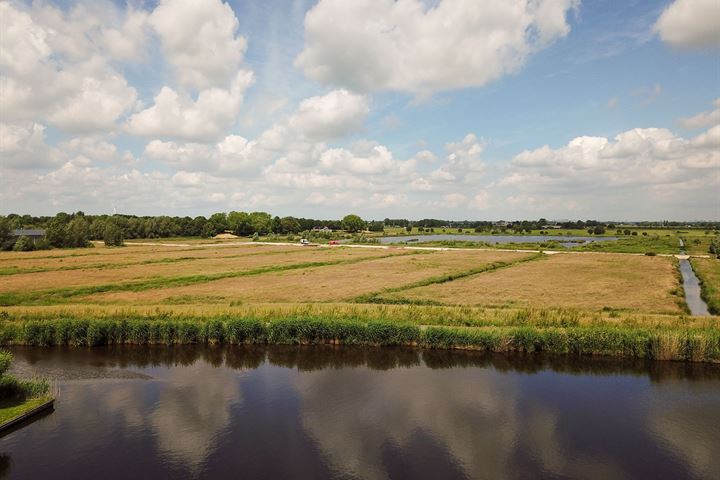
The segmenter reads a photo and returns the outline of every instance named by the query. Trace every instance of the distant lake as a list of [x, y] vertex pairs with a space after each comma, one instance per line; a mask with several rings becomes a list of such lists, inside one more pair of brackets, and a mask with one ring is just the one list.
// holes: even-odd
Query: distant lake
[[596, 237], [574, 236], [552, 235], [529, 235], [525, 236], [513, 235], [490, 235], [438, 234], [430, 234], [428, 235], [396, 236], [378, 237], [380, 244], [390, 244], [406, 242], [458, 241], [483, 242], [490, 244], [507, 243], [540, 243], [548, 241], [556, 241], [567, 248], [594, 242], [611, 241], [619, 240], [617, 237]]
[[49, 376], [58, 382], [59, 394], [55, 411], [0, 439], [0, 477], [23, 479], [80, 478], [125, 479], [153, 478], [352, 479], [668, 478], [720, 478], [720, 365], [532, 355], [496, 355], [477, 352], [320, 346], [128, 347], [118, 348], [14, 348], [16, 374]]

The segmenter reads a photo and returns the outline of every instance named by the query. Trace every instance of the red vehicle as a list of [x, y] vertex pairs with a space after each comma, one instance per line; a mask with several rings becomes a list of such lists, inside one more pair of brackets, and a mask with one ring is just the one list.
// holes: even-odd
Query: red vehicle
[[329, 245], [337, 245], [340, 243], [336, 240], [330, 240], [329, 243]]

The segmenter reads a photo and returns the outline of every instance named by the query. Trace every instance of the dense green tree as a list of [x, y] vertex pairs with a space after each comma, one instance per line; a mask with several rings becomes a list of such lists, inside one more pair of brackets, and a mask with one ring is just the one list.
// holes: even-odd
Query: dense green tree
[[373, 221], [369, 222], [368, 227], [367, 227], [369, 231], [377, 232], [381, 232], [384, 231], [384, 223], [379, 221]]
[[124, 239], [123, 232], [115, 222], [110, 221], [106, 223], [104, 232], [103, 237], [104, 242], [106, 246], [124, 246]]
[[18, 238], [13, 247], [13, 251], [30, 251], [34, 250], [34, 244], [32, 240], [27, 236], [22, 236]]
[[281, 220], [282, 233], [289, 234], [295, 234], [299, 233], [302, 229], [300, 222], [296, 218], [290, 216], [284, 217]]
[[361, 219], [358, 215], [353, 214], [349, 214], [344, 217], [342, 221], [342, 225], [343, 229], [349, 232], [357, 232], [361, 231], [365, 229], [365, 221]]
[[234, 234], [241, 236], [250, 236], [254, 231], [250, 219], [250, 215], [245, 212], [232, 211], [228, 215], [228, 229], [232, 230]]
[[0, 246], [4, 245], [7, 242], [12, 238], [10, 236], [11, 230], [8, 220], [4, 217], [0, 217]]
[[272, 233], [276, 234], [280, 234], [283, 233], [282, 228], [281, 218], [279, 216], [275, 216], [272, 220], [271, 229]]
[[76, 247], [76, 248], [88, 246], [89, 234], [89, 226], [87, 220], [83, 216], [75, 216], [67, 225], [66, 234], [64, 245], [68, 247]]
[[50, 221], [45, 230], [46, 238], [49, 243], [54, 247], [60, 248], [65, 247], [67, 226], [61, 219], [60, 214]]
[[226, 213], [216, 213], [211, 215], [207, 222], [211, 224], [215, 235], [221, 233], [229, 229], [228, 224], [228, 219]]
[[260, 235], [265, 235], [271, 232], [272, 222], [272, 217], [270, 214], [263, 212], [253, 212], [249, 214], [249, 221], [252, 229], [252, 233], [257, 233]]
[[99, 240], [104, 238], [104, 233], [108, 223], [107, 217], [105, 216], [95, 218], [95, 219], [90, 222], [89, 230], [91, 239]]

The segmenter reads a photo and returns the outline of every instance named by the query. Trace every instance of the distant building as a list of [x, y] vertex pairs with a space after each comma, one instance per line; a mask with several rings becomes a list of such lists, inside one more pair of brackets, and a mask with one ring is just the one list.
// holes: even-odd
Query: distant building
[[33, 240], [41, 239], [45, 237], [45, 229], [16, 229], [11, 231], [10, 236], [18, 238], [24, 236], [28, 237]]
[[332, 229], [328, 228], [327, 226], [319, 227], [320, 226], [316, 226], [312, 228], [312, 231], [319, 232], [332, 232]]

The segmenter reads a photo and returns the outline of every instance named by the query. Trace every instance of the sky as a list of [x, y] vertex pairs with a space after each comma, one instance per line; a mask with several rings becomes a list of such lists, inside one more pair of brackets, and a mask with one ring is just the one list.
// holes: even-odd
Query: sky
[[720, 220], [720, 3], [716, 0], [353, 0], [296, 0], [26, 1], [0, 1], [0, 213], [44, 215], [81, 210], [90, 214], [205, 215], [220, 211], [268, 211], [274, 214], [333, 219], [354, 212], [366, 218], [525, 219], [674, 220]]

